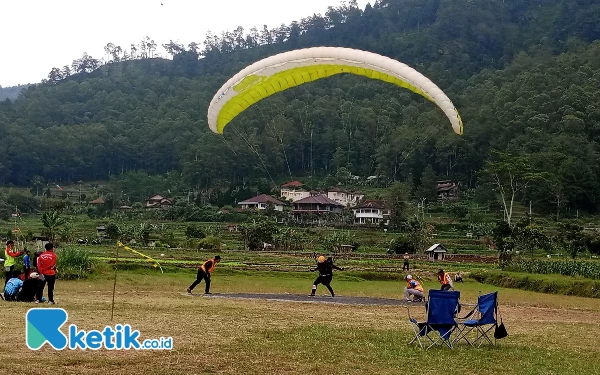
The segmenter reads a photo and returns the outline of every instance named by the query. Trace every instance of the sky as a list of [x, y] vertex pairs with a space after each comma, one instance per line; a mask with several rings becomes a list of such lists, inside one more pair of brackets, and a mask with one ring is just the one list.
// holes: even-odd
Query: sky
[[[0, 86], [7, 87], [19, 84], [36, 83], [47, 77], [52, 68], [68, 65], [85, 52], [97, 59], [104, 57], [104, 47], [109, 41], [128, 50], [131, 44], [137, 44], [147, 35], [159, 46], [172, 40], [186, 45], [192, 42], [203, 43], [208, 29], [216, 34], [243, 26], [246, 32], [253, 26], [260, 27], [265, 24], [271, 29], [283, 23], [288, 25], [293, 21], [317, 13], [325, 14], [328, 6], [338, 6], [342, 0], [99, 0], [0, 0]], [[359, 7], [363, 9], [370, 0], [358, 0]], [[166, 56], [161, 47], [156, 51]]]

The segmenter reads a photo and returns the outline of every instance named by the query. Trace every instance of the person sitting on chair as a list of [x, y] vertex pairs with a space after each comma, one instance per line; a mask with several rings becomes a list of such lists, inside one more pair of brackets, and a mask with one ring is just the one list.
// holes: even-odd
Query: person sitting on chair
[[[424, 290], [421, 284], [410, 275], [407, 275], [405, 278], [407, 285], [404, 290], [404, 295], [407, 302], [422, 302], [424, 295]], [[410, 298], [411, 294], [413, 297], [413, 299]]]

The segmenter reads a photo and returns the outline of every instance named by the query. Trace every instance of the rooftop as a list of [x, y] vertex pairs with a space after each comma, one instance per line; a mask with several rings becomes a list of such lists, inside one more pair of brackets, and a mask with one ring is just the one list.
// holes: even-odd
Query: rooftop
[[282, 205], [284, 204], [280, 201], [266, 194], [262, 194], [257, 196], [238, 203], [239, 204], [243, 204], [264, 203], [272, 203], [276, 205]]

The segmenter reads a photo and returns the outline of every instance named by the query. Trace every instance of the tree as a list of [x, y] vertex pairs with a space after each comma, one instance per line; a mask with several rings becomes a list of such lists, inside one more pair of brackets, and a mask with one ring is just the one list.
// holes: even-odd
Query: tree
[[50, 238], [50, 241], [53, 242], [55, 241], [55, 237], [57, 233], [58, 228], [65, 224], [66, 222], [59, 214], [57, 211], [47, 211], [42, 214], [42, 218], [41, 218], [43, 226], [46, 228], [46, 232]]
[[576, 258], [577, 254], [585, 250], [586, 246], [585, 236], [583, 232], [583, 227], [576, 224], [570, 223], [559, 223], [558, 228], [558, 233], [555, 238], [556, 242], [566, 250], [574, 260]]
[[401, 226], [406, 219], [406, 211], [408, 199], [408, 189], [405, 184], [400, 183], [396, 183], [388, 190], [387, 201], [390, 207], [390, 224], [397, 228]]
[[521, 193], [532, 183], [536, 181], [542, 181], [547, 174], [534, 172], [527, 156], [517, 156], [506, 153], [494, 151], [492, 160], [487, 161], [482, 172], [483, 177], [494, 186], [495, 190], [500, 194], [502, 202], [505, 219], [509, 225], [511, 225], [513, 212], [513, 206], [517, 195]]
[[96, 69], [100, 66], [100, 62], [96, 59], [84, 52], [81, 58], [73, 60], [71, 67], [75, 73], [90, 73]]
[[422, 174], [421, 179], [421, 184], [417, 190], [415, 195], [421, 199], [425, 198], [427, 202], [434, 203], [437, 199], [437, 176], [431, 165], [427, 165]]
[[242, 224], [240, 229], [244, 239], [245, 247], [250, 250], [261, 250], [263, 243], [270, 243], [273, 241], [273, 237], [278, 231], [276, 223], [271, 219], [264, 216], [259, 216]]

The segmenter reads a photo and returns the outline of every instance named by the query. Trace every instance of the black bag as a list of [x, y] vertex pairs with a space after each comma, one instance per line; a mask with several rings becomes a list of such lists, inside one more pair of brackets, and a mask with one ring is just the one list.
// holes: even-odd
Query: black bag
[[507, 337], [508, 335], [507, 331], [501, 319], [501, 324], [496, 326], [494, 333], [494, 338], [497, 339], [501, 339]]

